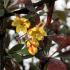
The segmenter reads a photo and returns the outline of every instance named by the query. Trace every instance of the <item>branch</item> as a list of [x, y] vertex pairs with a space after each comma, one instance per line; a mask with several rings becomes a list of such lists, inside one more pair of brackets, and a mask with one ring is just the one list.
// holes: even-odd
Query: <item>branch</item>
[[50, 0], [52, 1], [48, 3], [48, 11], [47, 20], [46, 24], [48, 28], [49, 27], [52, 19], [53, 10], [54, 8], [55, 0], [53, 1], [54, 0]]

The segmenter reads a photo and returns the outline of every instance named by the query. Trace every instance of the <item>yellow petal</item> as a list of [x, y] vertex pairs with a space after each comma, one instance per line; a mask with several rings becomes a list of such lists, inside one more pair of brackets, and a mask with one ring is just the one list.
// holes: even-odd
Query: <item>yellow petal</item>
[[20, 23], [24, 25], [22, 26], [26, 26], [28, 29], [30, 26], [30, 21], [29, 20], [25, 18], [21, 18], [22, 23]]
[[30, 41], [27, 41], [27, 46], [28, 48], [31, 44]]
[[32, 36], [36, 36], [37, 32], [38, 31], [36, 27], [33, 28], [28, 31], [28, 33]]
[[36, 40], [41, 40], [45, 37], [43, 36], [47, 36], [47, 34], [43, 27], [42, 26], [40, 27], [35, 27], [29, 30], [28, 32], [32, 37], [38, 39]]
[[44, 36], [47, 36], [47, 34], [43, 27], [40, 27], [39, 29], [40, 33]]
[[31, 46], [29, 45], [35, 45], [33, 46], [38, 47], [39, 46], [39, 42], [36, 40], [30, 40], [28, 41], [27, 42], [27, 47]]
[[26, 23], [25, 21], [25, 25], [28, 29], [30, 26], [30, 22], [28, 20]]
[[30, 30], [35, 31], [39, 30], [38, 29], [37, 27], [34, 27]]
[[39, 42], [36, 40], [31, 40], [32, 44], [34, 44], [37, 48], [39, 46]]
[[16, 26], [21, 23], [20, 18], [18, 17], [16, 17], [12, 23], [12, 26]]
[[25, 18], [21, 18], [21, 21], [25, 22], [29, 20]]
[[38, 41], [33, 39], [33, 40], [26, 41], [28, 42], [26, 43], [27, 45], [28, 50], [31, 55], [35, 55], [37, 53], [38, 49], [37, 48], [39, 45]]
[[43, 37], [41, 34], [37, 34], [36, 37], [36, 39], [40, 41], [41, 39], [42, 41]]
[[27, 32], [27, 28], [25, 26], [23, 27], [22, 25], [18, 25], [16, 28], [16, 32], [18, 32], [23, 31], [21, 32], [26, 33]]
[[12, 26], [18, 26], [18, 24], [19, 24], [26, 27], [27, 28], [31, 27], [30, 26], [30, 21], [28, 19], [24, 18], [22, 18], [16, 17], [12, 23]]
[[36, 47], [32, 45], [32, 47], [31, 45], [28, 49], [28, 51], [31, 55], [35, 55], [38, 51], [37, 47]]

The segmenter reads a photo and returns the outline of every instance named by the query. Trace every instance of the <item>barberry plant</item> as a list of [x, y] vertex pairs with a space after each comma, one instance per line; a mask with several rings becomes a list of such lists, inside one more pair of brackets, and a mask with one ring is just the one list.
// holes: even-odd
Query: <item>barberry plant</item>
[[[70, 70], [70, 49], [63, 51], [62, 50], [67, 48], [69, 46], [70, 48], [70, 28], [66, 25], [66, 21], [63, 21], [61, 18], [64, 17], [65, 14], [60, 18], [55, 12], [54, 7], [56, 0], [41, 0], [35, 3], [34, 3], [30, 0], [0, 0], [0, 56], [1, 56], [0, 60], [0, 64], [1, 70], [21, 70], [20, 65], [23, 67], [23, 70], [24, 70], [23, 64], [24, 59], [35, 57], [39, 59], [39, 62], [35, 65], [31, 63], [30, 66], [30, 70], [62, 70]], [[55, 44], [52, 43], [53, 41], [57, 43], [58, 46], [55, 52], [50, 55], [49, 54], [50, 50]], [[9, 34], [8, 33], [11, 29], [16, 32], [15, 33], [14, 37], [11, 41]], [[17, 44], [11, 48], [9, 49], [10, 42], [14, 39], [17, 43]], [[43, 14], [47, 14], [46, 23], [44, 20], [46, 19], [42, 19], [41, 21], [41, 16], [45, 15]], [[54, 57], [52, 56], [58, 53], [58, 55]], [[56, 59], [58, 56], [60, 59], [61, 60]], [[14, 16], [14, 19], [11, 19], [12, 16]], [[46, 8], [44, 11], [44, 7], [46, 6]], [[60, 14], [61, 14], [61, 12], [57, 12]], [[56, 18], [55, 13], [57, 16]], [[63, 26], [62, 28], [60, 27]], [[46, 9], [46, 13], [45, 11]], [[42, 12], [39, 12], [40, 11]]]

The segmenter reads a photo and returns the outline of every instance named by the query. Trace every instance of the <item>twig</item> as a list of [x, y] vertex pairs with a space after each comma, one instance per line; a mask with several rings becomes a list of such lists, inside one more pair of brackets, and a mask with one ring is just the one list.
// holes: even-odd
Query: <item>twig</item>
[[47, 19], [46, 26], [49, 27], [52, 19], [53, 10], [54, 8], [55, 0], [54, 1], [52, 0], [51, 1], [48, 5], [48, 12]]

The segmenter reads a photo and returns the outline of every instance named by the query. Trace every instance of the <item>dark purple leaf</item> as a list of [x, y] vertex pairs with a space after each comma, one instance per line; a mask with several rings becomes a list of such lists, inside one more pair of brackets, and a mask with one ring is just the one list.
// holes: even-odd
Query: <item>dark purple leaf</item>
[[50, 39], [55, 41], [59, 46], [58, 49], [59, 51], [64, 48], [66, 48], [69, 44], [70, 46], [70, 36], [58, 35], [53, 35], [48, 37], [50, 38]]
[[55, 59], [50, 59], [48, 65], [47, 69], [48, 67], [48, 69], [45, 70], [67, 70], [66, 66], [62, 61]]
[[61, 24], [58, 18], [57, 19], [56, 18], [52, 24], [51, 22], [51, 28], [56, 34], [59, 33], [60, 29], [60, 26]]
[[21, 4], [22, 8], [24, 3], [25, 5], [25, 6], [29, 11], [34, 12], [35, 12], [35, 8], [34, 8], [31, 0], [11, 0], [12, 2], [8, 7], [8, 9], [10, 9], [14, 8], [15, 10], [18, 9], [19, 4]]

